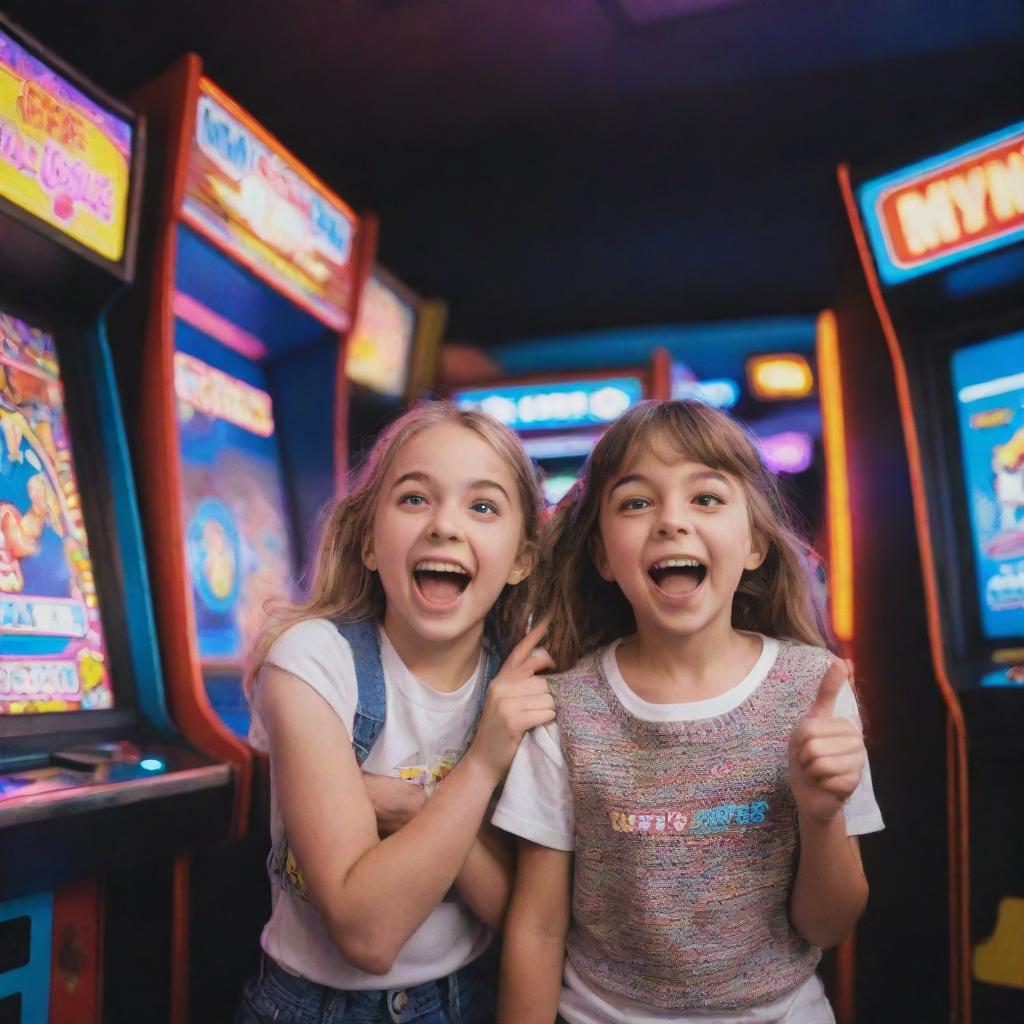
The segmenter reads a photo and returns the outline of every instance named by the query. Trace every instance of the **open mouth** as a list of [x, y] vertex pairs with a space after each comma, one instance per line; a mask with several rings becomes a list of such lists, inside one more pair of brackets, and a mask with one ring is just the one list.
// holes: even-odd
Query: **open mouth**
[[707, 574], [706, 566], [694, 558], [668, 558], [655, 563], [648, 568], [648, 573], [657, 587], [665, 593], [675, 596], [692, 593], [702, 584]]
[[417, 588], [427, 602], [436, 605], [447, 605], [457, 601], [471, 581], [471, 575], [465, 568], [457, 563], [445, 561], [420, 561], [414, 566], [413, 574]]

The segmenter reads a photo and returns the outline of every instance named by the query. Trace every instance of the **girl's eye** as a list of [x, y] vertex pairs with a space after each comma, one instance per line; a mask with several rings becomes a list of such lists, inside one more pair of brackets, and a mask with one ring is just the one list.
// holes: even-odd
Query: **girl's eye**
[[426, 500], [423, 496], [413, 493], [405, 495], [399, 500], [399, 504], [402, 505], [421, 506], [426, 504]]
[[696, 503], [704, 507], [712, 507], [716, 505], [725, 505], [724, 500], [717, 495], [708, 493], [699, 494], [695, 499]]
[[628, 511], [639, 510], [650, 507], [651, 503], [648, 499], [640, 497], [635, 497], [625, 500], [621, 507], [621, 511]]
[[483, 514], [489, 514], [496, 515], [498, 511], [497, 507], [491, 502], [483, 500], [479, 500], [472, 503], [470, 507], [472, 511]]

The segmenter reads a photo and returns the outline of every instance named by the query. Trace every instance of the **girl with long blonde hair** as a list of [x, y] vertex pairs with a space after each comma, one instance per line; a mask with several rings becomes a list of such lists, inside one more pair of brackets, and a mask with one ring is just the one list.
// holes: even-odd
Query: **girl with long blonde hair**
[[493, 1015], [494, 978], [487, 974], [487, 948], [503, 917], [511, 883], [510, 850], [483, 818], [525, 730], [553, 719], [552, 700], [538, 672], [551, 666], [539, 643], [544, 626], [526, 632], [543, 508], [534, 473], [514, 433], [489, 417], [441, 402], [418, 405], [388, 428], [374, 446], [349, 496], [335, 504], [324, 525], [305, 602], [282, 609], [257, 644], [247, 678], [253, 710], [252, 743], [269, 752], [272, 776], [272, 915], [263, 932], [261, 972], [248, 984], [238, 1020], [412, 1021], [433, 1024], [486, 1023]]

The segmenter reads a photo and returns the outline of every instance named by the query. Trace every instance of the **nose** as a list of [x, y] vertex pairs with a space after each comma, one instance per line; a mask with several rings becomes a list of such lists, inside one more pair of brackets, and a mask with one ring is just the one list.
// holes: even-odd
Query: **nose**
[[442, 541], [461, 540], [463, 536], [456, 509], [453, 503], [441, 502], [436, 504], [428, 526], [428, 536], [431, 540]]
[[660, 514], [656, 520], [655, 531], [658, 538], [668, 538], [680, 535], [688, 535], [692, 529], [689, 514], [689, 507], [687, 503], [680, 501], [665, 501], [660, 508]]

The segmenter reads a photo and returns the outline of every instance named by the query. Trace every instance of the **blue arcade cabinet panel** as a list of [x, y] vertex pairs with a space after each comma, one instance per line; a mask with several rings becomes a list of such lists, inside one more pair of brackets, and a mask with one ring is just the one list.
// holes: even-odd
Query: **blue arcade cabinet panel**
[[0, 1021], [24, 1024], [45, 1024], [49, 1015], [52, 927], [52, 893], [42, 892], [0, 904]]
[[[983, 634], [988, 641], [1005, 643], [1024, 637], [1024, 330], [961, 349], [952, 356], [952, 374], [961, 439], [962, 467], [967, 500], [975, 574], [974, 584]], [[1024, 679], [1006, 679], [1003, 671], [999, 681], [1024, 683]]]

